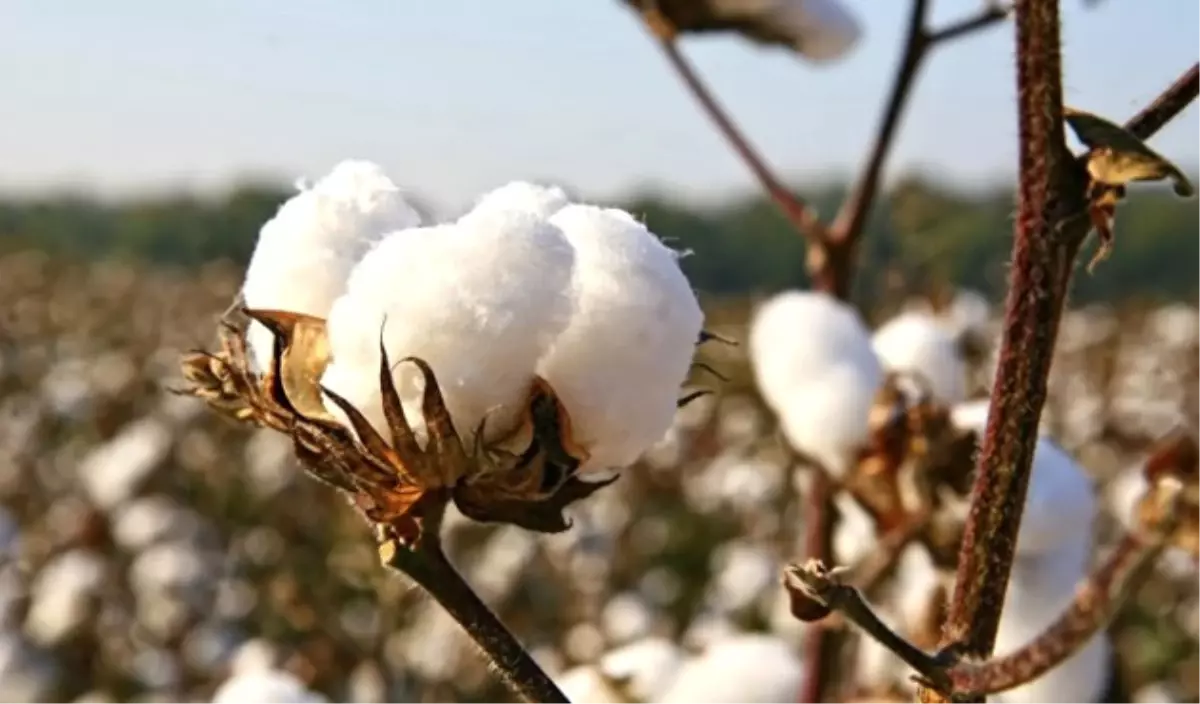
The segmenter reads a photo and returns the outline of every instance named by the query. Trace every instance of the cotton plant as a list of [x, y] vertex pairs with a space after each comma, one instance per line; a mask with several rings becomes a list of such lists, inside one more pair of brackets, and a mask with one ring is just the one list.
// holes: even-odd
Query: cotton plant
[[[451, 222], [424, 225], [380, 167], [364, 162], [343, 162], [324, 178], [292, 197], [262, 229], [242, 290], [245, 307], [231, 312], [221, 326], [221, 351], [192, 353], [183, 363], [193, 393], [229, 416], [287, 433], [308, 473], [342, 491], [376, 530], [383, 562], [410, 575], [463, 622], [462, 609], [480, 610], [465, 584], [443, 555], [438, 538], [440, 520], [451, 502], [467, 519], [507, 523], [551, 534], [570, 527], [563, 510], [612, 481], [669, 431], [702, 333], [703, 313], [674, 252], [625, 211], [570, 201], [560, 188], [513, 182], [481, 197], [470, 211]], [[506, 682], [526, 696], [558, 696], [549, 680], [487, 609], [470, 619], [472, 632], [495, 662], [504, 662]]]

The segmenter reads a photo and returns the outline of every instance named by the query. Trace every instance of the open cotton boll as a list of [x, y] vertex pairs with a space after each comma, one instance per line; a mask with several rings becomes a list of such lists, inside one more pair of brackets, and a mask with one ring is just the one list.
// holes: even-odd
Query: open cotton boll
[[909, 310], [896, 316], [879, 328], [872, 339], [873, 347], [884, 368], [892, 372], [913, 374], [928, 384], [929, 390], [938, 401], [948, 404], [958, 403], [965, 397], [966, 367], [955, 340], [932, 315]]
[[803, 679], [803, 670], [800, 660], [788, 644], [775, 636], [748, 633], [730, 636], [714, 642], [701, 653], [685, 662], [674, 682], [662, 695], [660, 702], [780, 702], [791, 701], [799, 690]]
[[[419, 225], [420, 217], [404, 198], [400, 190], [377, 165], [366, 161], [348, 160], [336, 165], [332, 171], [309, 188], [304, 188], [282, 205], [276, 215], [263, 225], [247, 271], [243, 291], [246, 305], [251, 308], [289, 311], [325, 318], [333, 302], [344, 290], [347, 275], [364, 253], [387, 232]], [[263, 369], [269, 364], [273, 337], [265, 327], [255, 321], [246, 333], [253, 360]]]
[[[334, 303], [327, 322], [333, 359], [321, 383], [347, 399], [380, 429], [384, 426], [378, 379], [380, 334], [393, 363], [411, 355], [425, 360], [433, 369], [459, 434], [469, 439], [486, 413], [490, 437], [511, 430], [531, 384], [537, 361], [569, 319], [571, 307], [567, 292], [575, 257], [571, 246], [558, 228], [529, 213], [497, 211], [454, 224], [410, 229], [391, 233], [365, 255], [349, 276], [346, 293]], [[393, 375], [415, 430], [425, 430], [418, 404], [424, 381], [413, 364], [397, 364]]]
[[854, 17], [839, 0], [713, 0], [712, 4], [716, 12], [729, 20], [736, 20], [764, 27], [772, 34], [784, 38], [798, 54], [813, 62], [831, 61], [845, 55], [857, 42], [861, 35], [861, 27]]
[[870, 333], [854, 309], [826, 294], [817, 292], [788, 291], [776, 295], [758, 307], [751, 320], [749, 334], [749, 355], [759, 389], [767, 403], [777, 410], [789, 400], [798, 384], [822, 377], [828, 369], [837, 364], [849, 364], [862, 370], [868, 375], [881, 376], [879, 362], [872, 349]]
[[555, 186], [545, 186], [522, 181], [514, 181], [499, 187], [485, 194], [478, 199], [473, 209], [463, 216], [464, 220], [499, 211], [511, 211], [524, 212], [543, 218], [548, 218], [569, 203], [568, 195], [560, 188]]
[[572, 318], [538, 365], [538, 372], [555, 389], [571, 418], [575, 442], [590, 454], [579, 470], [585, 472], [628, 466], [666, 434], [675, 416], [680, 389], [688, 374], [704, 316], [674, 252], [629, 214], [620, 210], [573, 204], [561, 209], [550, 218], [574, 248], [575, 266], [570, 285]]
[[848, 364], [839, 364], [826, 369], [821, 376], [805, 383], [794, 386], [778, 409], [782, 432], [793, 448], [810, 456], [835, 477], [840, 478], [846, 474], [869, 435], [868, 416], [881, 380], [878, 367], [861, 368]]
[[[1016, 551], [1019, 556], [1045, 553], [1065, 544], [1084, 539], [1091, 534], [1097, 507], [1096, 491], [1092, 481], [1070, 455], [1048, 438], [1038, 437]], [[985, 429], [988, 415], [988, 403], [986, 399], [957, 405], [951, 412], [952, 422], [959, 428], [973, 430], [981, 436]]]
[[591, 665], [582, 665], [571, 669], [555, 677], [555, 682], [569, 701], [579, 704], [619, 704], [626, 701], [626, 697], [622, 696], [597, 668]]

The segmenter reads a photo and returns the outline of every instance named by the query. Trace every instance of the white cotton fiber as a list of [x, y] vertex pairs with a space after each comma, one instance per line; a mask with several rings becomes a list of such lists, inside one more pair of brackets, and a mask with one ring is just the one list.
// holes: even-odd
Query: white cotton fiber
[[856, 44], [862, 33], [861, 27], [855, 18], [839, 0], [714, 0], [713, 5], [716, 12], [726, 18], [763, 26], [776, 35], [787, 38], [797, 53], [813, 62], [831, 61], [844, 55]]
[[554, 186], [544, 186], [522, 181], [514, 181], [499, 187], [485, 194], [478, 199], [474, 207], [464, 218], [468, 219], [497, 211], [515, 211], [528, 213], [544, 218], [548, 218], [569, 204], [568, 196], [561, 188]]
[[884, 368], [892, 372], [912, 374], [924, 381], [936, 400], [946, 404], [958, 403], [965, 398], [966, 367], [955, 340], [933, 316], [921, 312], [909, 311], [900, 314], [878, 328], [871, 343]]
[[[497, 209], [453, 224], [404, 230], [387, 235], [351, 272], [345, 294], [332, 305], [328, 329], [334, 359], [322, 379], [323, 384], [346, 398], [382, 429], [383, 423], [378, 381], [380, 330], [391, 361], [414, 355], [431, 364], [459, 433], [468, 439], [487, 413], [489, 436], [513, 429], [517, 412], [530, 387], [538, 358], [567, 322], [572, 309], [567, 294], [575, 254], [559, 229], [532, 214]], [[397, 366], [393, 374], [400, 394], [409, 403], [409, 421], [420, 431], [424, 426], [417, 409], [423, 386], [418, 370], [411, 363]]]
[[792, 446], [815, 460], [834, 477], [843, 477], [854, 462], [869, 436], [868, 416], [881, 380], [877, 368], [860, 368], [850, 364], [838, 364], [829, 368], [820, 376], [808, 382], [794, 386], [778, 411], [782, 432]]
[[745, 633], [730, 636], [716, 641], [707, 647], [704, 652], [686, 661], [674, 682], [662, 695], [660, 702], [783, 702], [795, 700], [803, 680], [803, 667], [798, 657], [788, 644], [775, 636]]
[[[1017, 555], [1030, 555], [1047, 553], [1063, 545], [1085, 540], [1092, 534], [1093, 523], [1097, 508], [1097, 499], [1093, 482], [1069, 454], [1048, 438], [1039, 437], [1035, 450], [1032, 469], [1017, 547]], [[987, 402], [984, 400], [961, 404], [952, 411], [952, 421], [960, 428], [973, 430], [982, 437], [987, 422]]]
[[599, 663], [599, 670], [603, 675], [620, 684], [622, 691], [637, 701], [656, 702], [675, 680], [683, 663], [684, 653], [674, 642], [661, 637], [647, 637], [610, 651], [602, 657]]
[[[276, 215], [263, 225], [248, 268], [243, 289], [246, 307], [283, 310], [325, 318], [335, 299], [344, 291], [346, 278], [353, 266], [367, 250], [387, 232], [418, 225], [420, 217], [404, 198], [400, 190], [377, 165], [366, 161], [348, 160], [336, 165], [332, 171], [309, 188], [304, 188], [282, 205]], [[262, 325], [253, 322], [248, 332], [248, 340], [254, 359], [261, 369], [270, 362], [272, 336]]]
[[662, 244], [646, 227], [624, 211], [574, 204], [561, 209], [550, 218], [574, 248], [575, 266], [570, 285], [571, 319], [538, 365], [538, 372], [555, 389], [571, 416], [576, 442], [591, 454], [580, 470], [587, 471], [627, 466], [665, 435], [673, 421], [681, 386], [687, 377], [704, 317], [691, 287], [679, 267], [677, 253]]
[[790, 397], [798, 384], [820, 377], [830, 368], [843, 362], [866, 371], [867, 375], [881, 376], [879, 363], [872, 349], [870, 334], [855, 309], [824, 293], [788, 291], [775, 296], [758, 307], [751, 321], [749, 333], [749, 354], [758, 386], [766, 402], [778, 410]]

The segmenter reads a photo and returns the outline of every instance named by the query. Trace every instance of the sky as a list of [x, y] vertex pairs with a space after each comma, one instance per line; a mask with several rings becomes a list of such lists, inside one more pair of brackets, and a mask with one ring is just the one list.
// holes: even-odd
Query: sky
[[[34, 193], [69, 189], [111, 196], [178, 190], [213, 191], [254, 176], [287, 182], [318, 177], [343, 157], [376, 160], [400, 184], [442, 207], [462, 206], [486, 190], [516, 178], [558, 183], [599, 199], [649, 186], [693, 200], [749, 192], [755, 182], [701, 113], [634, 15], [615, 0], [112, 0], [4, 0], [0, 19], [0, 193]], [[900, 51], [910, 3], [900, 0], [842, 0], [861, 22], [864, 36], [850, 55], [834, 63], [816, 66], [780, 49], [763, 49], [734, 38], [688, 38], [682, 47], [736, 119], [786, 180], [797, 183], [853, 174], [865, 157]], [[890, 164], [890, 175], [923, 168], [968, 186], [1011, 180], [1016, 160], [1014, 34], [1008, 23], [935, 50], [922, 70]], [[1121, 121], [1134, 113], [1200, 57], [1200, 4], [1189, 0], [1106, 0], [1093, 10], [1081, 0], [1062, 0], [1066, 103]], [[1191, 170], [1200, 150], [1194, 105], [1150, 144]], [[981, 0], [932, 0], [934, 26], [976, 11]]]

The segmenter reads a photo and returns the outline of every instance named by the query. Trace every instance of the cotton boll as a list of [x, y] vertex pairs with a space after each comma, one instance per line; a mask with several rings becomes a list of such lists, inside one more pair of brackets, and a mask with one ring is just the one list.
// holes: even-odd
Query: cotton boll
[[714, 13], [726, 20], [761, 27], [760, 32], [779, 38], [781, 42], [789, 45], [800, 55], [813, 62], [828, 62], [845, 55], [857, 42], [861, 35], [861, 26], [839, 0], [711, 0]]
[[859, 368], [849, 364], [839, 364], [826, 369], [820, 377], [793, 387], [788, 397], [778, 408], [782, 432], [794, 448], [812, 457], [833, 476], [839, 478], [846, 474], [869, 435], [868, 416], [873, 404], [875, 394], [881, 381], [877, 367]]
[[932, 316], [917, 312], [905, 312], [890, 320], [878, 329], [872, 340], [873, 347], [884, 368], [890, 371], [915, 375], [928, 384], [930, 392], [941, 403], [952, 404], [962, 401], [965, 395], [966, 367], [955, 341]]
[[556, 683], [569, 701], [579, 704], [618, 704], [627, 701], [601, 673], [596, 667], [589, 665], [584, 665], [569, 670], [555, 678]]
[[876, 548], [878, 544], [875, 522], [858, 501], [846, 492], [836, 492], [834, 502], [840, 518], [834, 531], [833, 542], [833, 550], [837, 564], [854, 564], [868, 553]]
[[680, 389], [687, 377], [704, 317], [689, 283], [678, 266], [677, 255], [625, 211], [572, 204], [555, 213], [549, 221], [560, 228], [575, 250], [575, 269], [570, 285], [573, 310], [571, 320], [538, 365], [538, 371], [557, 392], [571, 418], [575, 442], [590, 453], [580, 469], [585, 472], [628, 466], [666, 434], [675, 415]]
[[770, 589], [778, 589], [779, 563], [765, 547], [744, 541], [736, 541], [722, 546], [715, 552], [713, 571], [715, 575], [710, 587], [710, 598], [716, 608], [723, 611], [735, 612], [751, 607]]
[[166, 459], [171, 447], [172, 435], [168, 426], [157, 418], [147, 417], [127, 425], [115, 437], [91, 451], [81, 460], [78, 470], [82, 484], [92, 502], [103, 509], [112, 509], [133, 496]]
[[[243, 290], [246, 305], [251, 308], [289, 311], [324, 318], [336, 298], [344, 291], [347, 275], [358, 260], [385, 233], [418, 225], [421, 218], [404, 198], [400, 190], [377, 165], [364, 161], [348, 160], [340, 163], [327, 175], [310, 188], [304, 189], [284, 203], [274, 217], [261, 227], [257, 244], [248, 267]], [[253, 323], [246, 335], [255, 361], [261, 369], [269, 365], [273, 338], [262, 324]]]
[[93, 601], [103, 586], [107, 570], [104, 559], [97, 553], [76, 549], [58, 556], [42, 568], [31, 588], [32, 603], [25, 622], [25, 630], [34, 642], [44, 645], [55, 644], [72, 635], [93, 615]]
[[[567, 290], [576, 256], [560, 229], [528, 213], [497, 211], [455, 224], [405, 230], [388, 235], [352, 270], [345, 295], [336, 301], [329, 315], [328, 330], [334, 359], [322, 379], [323, 384], [346, 398], [380, 429], [384, 427], [378, 380], [380, 330], [390, 359], [395, 362], [407, 356], [417, 356], [431, 365], [459, 434], [469, 438], [486, 414], [492, 437], [511, 429], [532, 382], [536, 363], [557, 333], [564, 328], [571, 312]], [[397, 364], [394, 373], [397, 389], [408, 405], [410, 423], [423, 432], [418, 400], [424, 386], [419, 372], [412, 364]]]
[[682, 666], [675, 681], [662, 695], [661, 702], [781, 702], [794, 700], [803, 680], [803, 670], [801, 662], [790, 646], [777, 637], [760, 634], [741, 634], [715, 642], [701, 654], [690, 659]]
[[749, 354], [758, 387], [768, 404], [777, 410], [791, 399], [798, 385], [822, 377], [829, 368], [839, 364], [846, 364], [859, 369], [867, 376], [881, 377], [880, 364], [871, 346], [870, 334], [856, 311], [849, 306], [824, 293], [789, 291], [775, 296], [758, 307], [751, 320], [749, 334]]
[[646, 636], [654, 625], [654, 614], [644, 598], [633, 592], [625, 592], [614, 595], [604, 606], [600, 619], [602, 631], [610, 642], [622, 643]]
[[464, 219], [470, 219], [498, 211], [513, 211], [529, 213], [546, 219], [569, 204], [569, 200], [566, 194], [561, 188], [553, 186], [544, 186], [522, 181], [514, 181], [488, 192], [477, 201], [472, 211], [464, 215]]

